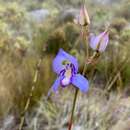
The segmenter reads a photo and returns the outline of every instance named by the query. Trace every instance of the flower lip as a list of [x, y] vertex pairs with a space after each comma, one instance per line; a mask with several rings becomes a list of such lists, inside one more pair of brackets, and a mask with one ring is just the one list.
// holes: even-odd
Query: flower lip
[[67, 77], [63, 78], [60, 82], [61, 86], [64, 87], [68, 86], [71, 82], [71, 78], [68, 78]]

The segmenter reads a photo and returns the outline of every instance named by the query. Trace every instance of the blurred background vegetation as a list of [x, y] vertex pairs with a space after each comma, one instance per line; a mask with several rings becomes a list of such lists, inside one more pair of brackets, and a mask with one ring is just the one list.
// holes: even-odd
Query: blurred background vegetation
[[[42, 62], [39, 68], [39, 73], [35, 91], [33, 93], [31, 100], [30, 111], [33, 107], [40, 108], [37, 105], [40, 100], [42, 102], [41, 109], [43, 106], [43, 112], [46, 112], [44, 106], [49, 106], [49, 103], [45, 104], [42, 98], [46, 95], [56, 76], [52, 71], [52, 61], [59, 49], [62, 48], [71, 54], [76, 56], [78, 58], [80, 66], [80, 72], [82, 72], [85, 59], [85, 55], [84, 51], [85, 45], [80, 38], [80, 28], [72, 22], [74, 18], [78, 13], [80, 8], [81, 2], [80, 0], [0, 0], [0, 115], [2, 122], [5, 117], [12, 113], [20, 117], [20, 113], [22, 112], [31, 89], [34, 75], [39, 58], [42, 58]], [[115, 93], [124, 97], [130, 96], [130, 26], [130, 0], [125, 0], [121, 1], [117, 0], [86, 0], [86, 6], [91, 20], [91, 24], [89, 28], [89, 32], [97, 34], [102, 31], [108, 26], [110, 26], [110, 41], [106, 52], [102, 54], [97, 65], [93, 70], [93, 66], [89, 67], [86, 73], [86, 76], [91, 82], [90, 88], [94, 89], [98, 89], [111, 95], [111, 93]], [[55, 117], [53, 120], [53, 115], [45, 115], [42, 117], [49, 119], [45, 123], [49, 120], [55, 121]], [[51, 108], [53, 105], [52, 113], [58, 112], [57, 107], [62, 107], [51, 104]], [[66, 101], [70, 94], [68, 89], [68, 97], [61, 97], [62, 100]], [[5, 125], [0, 125], [2, 130], [7, 129]], [[27, 120], [31, 120], [31, 117], [27, 117]], [[55, 115], [59, 117], [61, 113]], [[53, 130], [53, 128], [48, 128], [48, 130]], [[92, 50], [90, 49], [90, 54], [92, 54]], [[63, 91], [60, 96], [64, 95]], [[70, 91], [74, 92], [70, 87]], [[81, 102], [81, 110], [83, 106]], [[66, 109], [67, 105], [62, 110]], [[52, 119], [48, 118], [52, 116]], [[102, 130], [102, 128], [98, 129]]]

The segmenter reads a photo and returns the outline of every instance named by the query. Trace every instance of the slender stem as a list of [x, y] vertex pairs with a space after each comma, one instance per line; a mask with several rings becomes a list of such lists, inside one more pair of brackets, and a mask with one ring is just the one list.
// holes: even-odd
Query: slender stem
[[[72, 128], [73, 120], [75, 108], [78, 94], [79, 90], [77, 87], [75, 93], [74, 97], [72, 109], [71, 113], [71, 117], [69, 123], [68, 130], [71, 130]], [[87, 68], [87, 64], [85, 62], [84, 68], [82, 73], [84, 76]]]
[[39, 67], [41, 63], [42, 59], [39, 59], [35, 72], [33, 81], [33, 85], [32, 85], [30, 93], [25, 105], [23, 113], [21, 117], [20, 124], [18, 130], [22, 130], [24, 124], [25, 118], [25, 114], [27, 111], [29, 107], [33, 93], [36, 87], [36, 85], [35, 85], [37, 81], [39, 69]]
[[83, 39], [84, 43], [86, 46], [86, 59], [88, 59], [89, 55], [89, 50], [88, 44], [87, 40], [88, 42], [88, 37], [87, 37], [89, 34], [88, 28], [84, 27], [83, 28], [83, 32], [84, 34]]
[[[84, 66], [83, 70], [82, 75], [86, 75], [85, 74], [87, 68], [86, 59], [88, 59], [89, 55], [89, 50], [87, 40], [88, 40], [86, 36], [88, 35], [88, 31], [86, 27], [82, 27], [84, 28], [81, 27], [82, 32], [83, 30], [82, 35], [83, 33], [83, 39], [82, 37], [83, 41], [83, 42], [86, 46], [86, 57]], [[75, 96], [74, 97], [72, 109], [71, 116], [68, 128], [68, 130], [71, 130], [72, 128], [74, 114], [76, 103], [77, 98], [79, 89], [77, 88], [76, 87]], [[85, 0], [82, 0], [82, 3], [85, 4]]]
[[[68, 127], [68, 130], [71, 130], [72, 129], [73, 121], [74, 113], [77, 99], [79, 89], [77, 87], [75, 93], [74, 97], [72, 109], [71, 116]], [[83, 70], [82, 75], [86, 75], [85, 74], [87, 68], [86, 59], [85, 62]], [[86, 45], [86, 57], [87, 59], [89, 55], [88, 46], [89, 45]], [[85, 36], [83, 36], [83, 40], [84, 44], [88, 44], [86, 42], [87, 40]], [[87, 32], [87, 31], [84, 27], [83, 30], [83, 34], [85, 34], [86, 36]]]
[[69, 124], [68, 130], [71, 130], [72, 129], [73, 119], [74, 113], [76, 102], [77, 97], [78, 93], [78, 88], [76, 88], [75, 94], [73, 102], [72, 113], [71, 111], [71, 116]]

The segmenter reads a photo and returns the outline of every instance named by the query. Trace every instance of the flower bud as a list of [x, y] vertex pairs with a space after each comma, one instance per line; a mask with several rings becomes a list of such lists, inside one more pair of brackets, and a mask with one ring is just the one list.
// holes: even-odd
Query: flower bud
[[78, 24], [82, 26], [86, 26], [90, 24], [90, 21], [88, 13], [86, 7], [85, 9], [85, 5], [81, 5], [83, 6], [81, 7], [79, 16], [75, 19], [74, 18], [74, 23]]
[[95, 50], [101, 52], [105, 51], [105, 50], [107, 46], [109, 41], [109, 37], [108, 30], [105, 31], [101, 33], [97, 36], [95, 36], [92, 34], [91, 33], [90, 40], [90, 47]]

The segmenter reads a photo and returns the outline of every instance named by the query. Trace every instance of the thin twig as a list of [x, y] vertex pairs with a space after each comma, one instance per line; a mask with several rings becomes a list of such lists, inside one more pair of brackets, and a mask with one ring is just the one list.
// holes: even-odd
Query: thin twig
[[127, 59], [126, 59], [119, 65], [118, 70], [119, 71], [115, 74], [114, 75], [111, 79], [113, 80], [109, 80], [112, 82], [109, 82], [108, 86], [107, 84], [107, 89], [105, 90], [109, 91], [110, 90], [117, 79], [120, 73], [124, 68], [129, 60]]
[[34, 76], [33, 81], [33, 83], [31, 84], [33, 84], [31, 88], [30, 93], [25, 105], [23, 113], [21, 118], [20, 123], [18, 130], [22, 130], [24, 124], [25, 118], [25, 114], [27, 111], [29, 107], [33, 93], [36, 87], [36, 83], [38, 78], [39, 69], [42, 61], [42, 58], [40, 58], [37, 64], [37, 65]]

